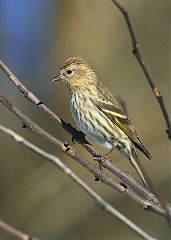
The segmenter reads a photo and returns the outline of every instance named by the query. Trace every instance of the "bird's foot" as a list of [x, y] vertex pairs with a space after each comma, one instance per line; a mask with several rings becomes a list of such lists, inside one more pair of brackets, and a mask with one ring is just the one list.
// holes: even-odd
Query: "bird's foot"
[[110, 159], [109, 156], [109, 154], [104, 154], [106, 155], [98, 155], [93, 157], [94, 160], [97, 161], [98, 161], [100, 170], [102, 170], [102, 168], [104, 165], [106, 161]]
[[[109, 156], [107, 154], [105, 155], [97, 155], [92, 158], [96, 161], [98, 161], [100, 170], [102, 170], [102, 166], [103, 167], [105, 162], [108, 160], [109, 160]], [[95, 181], [99, 181], [98, 177], [95, 177]]]
[[[109, 160], [111, 160], [109, 155], [111, 155], [109, 154], [113, 151], [108, 152], [108, 153], [104, 155], [100, 154], [93, 157], [94, 160], [97, 161], [98, 161], [100, 170], [102, 170], [102, 167], [104, 167], [105, 162]], [[95, 176], [95, 181], [99, 181], [100, 180], [96, 177]]]

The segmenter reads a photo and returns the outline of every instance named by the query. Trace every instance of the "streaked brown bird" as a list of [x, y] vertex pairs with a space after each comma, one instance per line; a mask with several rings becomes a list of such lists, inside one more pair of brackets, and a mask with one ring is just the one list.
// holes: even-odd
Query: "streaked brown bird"
[[135, 129], [130, 119], [126, 115], [123, 109], [119, 103], [112, 95], [109, 91], [98, 79], [95, 72], [92, 67], [90, 67], [86, 61], [78, 57], [74, 57], [68, 59], [62, 66], [59, 73], [52, 81], [56, 81], [61, 80], [67, 83], [70, 93], [70, 102], [71, 112], [74, 119], [77, 125], [81, 130], [85, 134], [94, 139], [95, 142], [100, 144], [109, 149], [110, 149], [110, 152], [115, 148], [124, 156], [128, 159], [138, 173], [144, 184], [147, 188], [147, 185], [141, 169], [138, 163], [138, 158], [137, 154], [136, 149], [137, 148], [142, 152], [151, 160], [151, 156], [138, 137]]

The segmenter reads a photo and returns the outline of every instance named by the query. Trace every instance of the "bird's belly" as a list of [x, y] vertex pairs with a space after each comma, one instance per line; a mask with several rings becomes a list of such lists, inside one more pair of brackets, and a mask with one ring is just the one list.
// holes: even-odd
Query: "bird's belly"
[[80, 105], [78, 105], [71, 101], [71, 106], [70, 104], [72, 115], [78, 127], [83, 133], [92, 138], [96, 143], [100, 144], [109, 149], [113, 147], [115, 144], [116, 146], [119, 138], [117, 131], [118, 132], [116, 128], [112, 123], [110, 127], [109, 121], [110, 121], [104, 114], [100, 112], [97, 108], [93, 110], [93, 109], [88, 103], [86, 107], [85, 105], [83, 110]]

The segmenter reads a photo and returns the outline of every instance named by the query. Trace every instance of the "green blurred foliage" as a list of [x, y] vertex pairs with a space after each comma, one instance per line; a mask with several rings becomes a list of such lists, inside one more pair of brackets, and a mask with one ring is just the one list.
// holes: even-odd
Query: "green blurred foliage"
[[[144, 156], [140, 154], [145, 168], [160, 193], [169, 201], [170, 197], [170, 143], [165, 132], [166, 128], [160, 109], [137, 62], [131, 53], [131, 43], [125, 22], [120, 13], [110, 1], [98, 0], [78, 0], [24, 1], [0, 0], [0, 18], [0, 43], [1, 57], [16, 75], [46, 104], [61, 117], [75, 125], [71, 116], [69, 108], [69, 96], [66, 86], [61, 83], [53, 83], [49, 82], [59, 70], [60, 66], [65, 59], [72, 56], [79, 56], [87, 60], [97, 73], [100, 79], [110, 90], [115, 96], [119, 95], [123, 97], [126, 102], [129, 113], [145, 146], [149, 149], [153, 157], [152, 161], [146, 160]], [[27, 232], [43, 239], [140, 239], [116, 219], [97, 208], [91, 198], [62, 173], [51, 164], [0, 133], [0, 215], [2, 219]], [[170, 58], [169, 54], [170, 46], [170, 8], [168, 0], [157, 0], [153, 1], [145, 0], [122, 0], [121, 3], [128, 9], [143, 57], [153, 78], [163, 94], [168, 110], [171, 115], [170, 94]], [[95, 190], [125, 215], [144, 229], [160, 239], [169, 239], [169, 230], [165, 219], [152, 213], [147, 213], [133, 202], [99, 182], [95, 182], [93, 176], [71, 159], [67, 157], [56, 148], [39, 137], [22, 128], [21, 122], [11, 113], [0, 105], [1, 124], [11, 128], [42, 148], [58, 156]], [[0, 87], [2, 92], [27, 115], [47, 130], [62, 140], [71, 143], [71, 138], [54, 122], [48, 118], [38, 109], [27, 101], [9, 81], [5, 75], [0, 72]], [[112, 157], [114, 164], [127, 171], [137, 178], [135, 172], [126, 160], [118, 152], [113, 152]], [[92, 162], [92, 158], [78, 145], [74, 146], [88, 159]], [[0, 230], [0, 237], [4, 239], [12, 239], [8, 235]], [[100, 147], [95, 145], [101, 153], [106, 151]]]

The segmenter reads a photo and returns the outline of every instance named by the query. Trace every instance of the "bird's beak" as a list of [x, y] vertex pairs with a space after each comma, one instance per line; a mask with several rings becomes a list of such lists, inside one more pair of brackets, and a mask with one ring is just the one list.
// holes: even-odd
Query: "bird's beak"
[[51, 82], [58, 81], [62, 80], [61, 75], [62, 74], [60, 74], [56, 75], [51, 81], [53, 81]]

